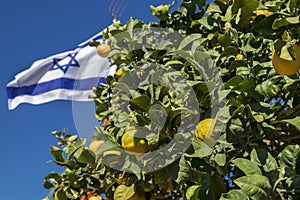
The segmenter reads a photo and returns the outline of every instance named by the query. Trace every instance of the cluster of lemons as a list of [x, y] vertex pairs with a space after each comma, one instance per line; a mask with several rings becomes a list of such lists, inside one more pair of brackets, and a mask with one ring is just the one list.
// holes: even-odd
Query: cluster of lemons
[[[121, 139], [121, 148], [129, 152], [136, 153], [144, 153], [150, 150], [150, 146], [148, 142], [145, 138], [139, 137], [136, 136], [136, 132], [132, 131], [129, 127], [126, 132], [123, 135]], [[203, 141], [205, 140], [205, 138], [209, 137], [213, 134], [216, 123], [216, 119], [210, 118], [206, 118], [208, 119], [201, 120], [196, 127], [195, 136], [197, 138]], [[95, 140], [90, 143], [89, 148], [91, 151], [96, 152], [99, 147], [104, 143], [105, 143], [105, 140]], [[115, 155], [119, 155], [120, 157], [121, 152], [114, 150], [108, 150], [103, 153], [103, 156], [110, 155], [114, 154]]]
[[[149, 150], [149, 146], [148, 141], [144, 138], [137, 137], [134, 133], [128, 131], [124, 133], [121, 139], [121, 148], [129, 152], [136, 153], [144, 153], [148, 151]], [[95, 140], [90, 143], [89, 148], [91, 151], [96, 152], [99, 147], [104, 143], [105, 143], [105, 140]], [[116, 150], [109, 150], [104, 152], [103, 151], [103, 156], [109, 155], [112, 154], [119, 155], [122, 153]]]
[[[143, 138], [136, 137], [134, 133], [125, 132], [122, 137], [121, 140], [121, 147], [125, 150], [129, 152], [140, 153], [144, 153], [148, 151], [149, 149], [149, 145], [147, 140]], [[216, 122], [216, 120], [211, 118], [207, 118], [199, 122], [198, 126], [197, 124], [195, 135], [198, 139], [203, 140], [207, 137], [209, 137], [212, 135]], [[104, 58], [108, 56], [111, 50], [110, 46], [107, 44], [99, 44], [97, 47], [97, 52], [100, 56]], [[100, 145], [104, 143], [104, 140], [96, 140], [98, 141], [93, 141], [90, 145], [90, 149], [95, 152]], [[125, 71], [121, 68], [116, 71], [116, 76], [120, 76], [124, 75]], [[111, 153], [116, 154], [116, 152], [108, 151], [103, 154], [107, 154]]]

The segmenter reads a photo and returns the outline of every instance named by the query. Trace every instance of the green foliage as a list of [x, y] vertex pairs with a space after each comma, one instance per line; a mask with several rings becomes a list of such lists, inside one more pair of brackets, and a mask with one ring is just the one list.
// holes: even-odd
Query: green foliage
[[[105, 194], [107, 199], [129, 199], [136, 195], [145, 199], [179, 199], [183, 197], [189, 200], [200, 199], [255, 199], [299, 199], [300, 193], [300, 117], [300, 84], [299, 73], [291, 76], [283, 76], [276, 73], [272, 67], [271, 58], [272, 52], [277, 51], [282, 59], [295, 60], [295, 53], [290, 44], [298, 42], [300, 35], [300, 3], [296, 0], [216, 0], [208, 5], [205, 0], [183, 0], [174, 12], [169, 11], [174, 4], [151, 7], [151, 11], [160, 21], [147, 24], [139, 20], [131, 19], [125, 24], [118, 22], [102, 33], [112, 49], [109, 56], [114, 64], [123, 68], [125, 73], [107, 77], [107, 83], [95, 88], [93, 97], [97, 106], [96, 117], [99, 121], [108, 120], [108, 125], [95, 127], [96, 134], [91, 140], [101, 140], [106, 137], [106, 142], [93, 152], [85, 146], [85, 139], [81, 139], [63, 132], [52, 133], [58, 140], [58, 146], [51, 146], [51, 154], [56, 164], [67, 168], [63, 173], [52, 172], [45, 177], [44, 187], [52, 190], [54, 195], [65, 196], [69, 199], [78, 199], [89, 192], [96, 194]], [[128, 121], [137, 128], [140, 135], [147, 139], [150, 147], [149, 152], [156, 152], [155, 156], [128, 154], [121, 151], [121, 139], [128, 126]], [[203, 141], [193, 137], [196, 123], [208, 117], [217, 118], [220, 126], [216, 126], [216, 137]], [[174, 156], [159, 159], [160, 154], [156, 150], [174, 151]], [[177, 31], [185, 36], [176, 42], [166, 40]], [[197, 102], [197, 108], [192, 108], [186, 105], [187, 99]], [[181, 123], [190, 124], [191, 128], [180, 130]], [[160, 168], [153, 171], [143, 171], [146, 166]], [[154, 28], [163, 28], [170, 31], [157, 33]], [[188, 143], [188, 148], [183, 152], [175, 152]], [[195, 96], [187, 92], [191, 87]], [[185, 76], [185, 82], [177, 77]], [[164, 71], [154, 65], [163, 66]], [[157, 80], [163, 80], [163, 84], [158, 84]], [[218, 79], [218, 75], [222, 77], [222, 83]], [[220, 108], [214, 112], [213, 107]], [[91, 46], [97, 45], [92, 41]]]

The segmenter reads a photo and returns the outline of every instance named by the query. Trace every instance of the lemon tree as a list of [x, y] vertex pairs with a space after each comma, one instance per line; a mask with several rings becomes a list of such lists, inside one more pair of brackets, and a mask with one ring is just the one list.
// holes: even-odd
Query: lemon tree
[[[99, 122], [106, 120], [105, 125], [95, 127], [96, 134], [91, 138], [79, 138], [64, 131], [51, 133], [58, 139], [57, 145], [52, 145], [50, 152], [53, 157], [53, 163], [64, 168], [61, 173], [53, 171], [44, 177], [44, 187], [50, 190], [54, 198], [69, 199], [88, 198], [89, 194], [106, 199], [126, 200], [133, 199], [185, 199], [189, 200], [204, 199], [238, 200], [243, 199], [299, 199], [300, 193], [300, 77], [299, 73], [300, 3], [296, 0], [215, 0], [209, 3], [204, 0], [184, 0], [168, 5], [153, 5], [149, 10], [158, 20], [148, 23], [133, 18], [123, 24], [118, 21], [103, 32], [105, 43], [110, 47], [100, 51], [102, 57], [108, 56], [112, 63], [120, 68], [115, 75], [107, 77], [106, 83], [95, 89], [93, 97], [97, 108], [95, 114]], [[164, 36], [180, 33], [185, 36], [175, 42]], [[174, 77], [174, 70], [187, 80], [184, 83]], [[164, 66], [159, 69], [145, 68], [150, 64]], [[221, 76], [223, 87], [218, 87], [217, 75]], [[195, 109], [187, 104], [193, 100], [197, 101]], [[97, 51], [99, 44], [92, 41], [90, 45]], [[153, 169], [146, 172], [140, 163]], [[169, 30], [164, 32], [155, 32], [155, 28]], [[185, 93], [191, 87], [194, 95]], [[169, 87], [154, 80], [163, 80]], [[161, 156], [166, 152], [175, 154], [166, 154], [175, 156]], [[89, 140], [93, 141], [88, 148], [86, 143]], [[161, 72], [164, 68], [166, 76]], [[178, 46], [170, 45], [177, 42]], [[186, 150], [181, 151], [186, 144]]]

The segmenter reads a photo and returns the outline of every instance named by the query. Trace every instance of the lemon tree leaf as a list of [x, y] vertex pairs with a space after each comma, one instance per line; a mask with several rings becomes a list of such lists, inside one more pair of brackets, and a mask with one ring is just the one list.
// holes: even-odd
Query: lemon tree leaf
[[57, 147], [55, 146], [51, 146], [51, 150], [50, 153], [54, 158], [56, 161], [60, 162], [64, 162], [66, 161], [63, 155], [63, 151]]
[[215, 157], [214, 159], [216, 163], [220, 166], [224, 166], [226, 163], [226, 156], [227, 155], [218, 153]]
[[129, 103], [134, 109], [137, 109], [142, 110], [146, 112], [148, 111], [151, 105], [151, 101], [150, 98], [146, 95], [142, 95], [140, 96], [130, 100]]
[[253, 199], [257, 199], [261, 200], [266, 199], [270, 199], [269, 194], [271, 190], [272, 189], [268, 178], [259, 174], [255, 174], [253, 175], [249, 175], [241, 177], [233, 181], [247, 194], [247, 195]]
[[272, 28], [276, 30], [277, 29], [282, 28], [280, 27], [287, 26], [289, 24], [287, 20], [284, 18], [278, 18], [280, 19], [275, 19], [272, 25]]
[[168, 61], [165, 65], [166, 66], [179, 65], [183, 65], [183, 62], [182, 62], [178, 60], [172, 60]]
[[57, 190], [54, 194], [54, 200], [67, 200], [67, 196], [65, 191], [61, 188]]
[[196, 40], [203, 38], [204, 37], [200, 34], [191, 34], [189, 35], [182, 40], [178, 47], [178, 50], [181, 50], [182, 49]]
[[279, 158], [280, 165], [283, 166], [290, 167], [294, 169], [295, 170], [300, 168], [300, 149], [299, 145], [289, 145], [280, 153]]
[[124, 185], [119, 185], [116, 189], [114, 193], [114, 200], [128, 200], [132, 197], [134, 196], [135, 192], [135, 186], [134, 184], [128, 187]]
[[94, 154], [91, 150], [87, 149], [83, 149], [81, 153], [77, 158], [77, 159], [79, 162], [93, 165], [95, 164], [95, 159]]
[[208, 174], [205, 174], [201, 180], [200, 184], [201, 186], [198, 191], [199, 191], [199, 198], [197, 199], [219, 199], [222, 194], [222, 193], [226, 192], [226, 188], [223, 179], [223, 177], [216, 173], [212, 175]]
[[192, 25], [200, 23], [198, 24], [200, 24], [206, 28], [206, 29], [211, 30], [213, 29], [216, 24], [213, 19], [206, 17], [204, 17], [198, 20], [195, 20], [192, 24]]
[[241, 8], [248, 8], [252, 10], [255, 10], [258, 6], [259, 4], [257, 0], [240, 0], [238, 1], [234, 1], [233, 5], [232, 10], [234, 13], [238, 11]]
[[179, 183], [183, 182], [183, 181], [188, 179], [189, 175], [190, 168], [185, 158], [184, 157], [183, 155], [180, 159], [179, 164], [179, 170], [176, 178], [176, 182]]
[[188, 157], [201, 157], [199, 158], [205, 157], [211, 154], [212, 152], [212, 148], [211, 148], [206, 144], [200, 140], [196, 138], [195, 138], [192, 143], [193, 151], [194, 152], [189, 152], [185, 153], [185, 156]]
[[192, 186], [187, 189], [186, 196], [187, 200], [198, 200], [199, 198], [199, 191], [201, 186], [199, 185], [194, 185]]
[[255, 90], [266, 97], [270, 97], [273, 96], [279, 92], [280, 90], [279, 86], [274, 83], [273, 81], [268, 79], [269, 80], [267, 80], [256, 86]]
[[264, 149], [261, 148], [257, 148], [252, 150], [250, 156], [252, 161], [256, 162], [259, 166], [263, 167], [264, 171], [266, 172], [270, 172], [277, 169], [278, 167], [278, 165], [275, 159], [276, 158], [273, 158], [271, 154]]
[[254, 21], [253, 24], [253, 29], [258, 32], [260, 33], [267, 34], [273, 34], [275, 32], [272, 26], [274, 22], [274, 20], [278, 17], [275, 15], [270, 15], [269, 17], [257, 16]]
[[285, 119], [280, 121], [288, 123], [294, 126], [299, 130], [300, 130], [300, 118], [298, 115], [297, 117], [290, 119]]
[[44, 180], [43, 186], [45, 187], [43, 188], [49, 189], [54, 187], [54, 185], [47, 180]]
[[207, 9], [206, 12], [209, 13], [221, 13], [222, 12], [220, 8], [217, 4], [213, 3], [209, 4]]
[[289, 7], [290, 12], [294, 12], [293, 11], [297, 5], [298, 1], [299, 0], [289, 0], [288, 5], [288, 9]]
[[245, 200], [249, 200], [249, 198], [247, 194], [241, 190], [235, 189], [228, 192], [229, 193], [222, 194], [221, 198], [219, 199], [222, 200], [241, 200], [241, 199]]
[[291, 24], [296, 24], [300, 22], [299, 20], [299, 16], [295, 16], [297, 17], [287, 17], [286, 20]]
[[238, 158], [231, 162], [233, 163], [233, 164], [241, 170], [247, 175], [262, 174], [261, 171], [256, 163], [244, 158]]
[[71, 159], [76, 151], [80, 148], [82, 148], [84, 144], [84, 140], [80, 140], [82, 139], [78, 140], [72, 144], [73, 145], [67, 147], [66, 149], [65, 147], [65, 150], [68, 156], [68, 159]]

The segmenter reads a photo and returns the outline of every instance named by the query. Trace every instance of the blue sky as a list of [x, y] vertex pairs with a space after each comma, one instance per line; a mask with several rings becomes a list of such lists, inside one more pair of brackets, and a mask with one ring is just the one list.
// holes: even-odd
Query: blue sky
[[[6, 84], [12, 80], [16, 74], [28, 68], [36, 60], [69, 50], [94, 35], [107, 26], [111, 24], [111, 18], [108, 12], [110, 1], [104, 0], [54, 0], [50, 1], [42, 0], [12, 0], [1, 2], [0, 11], [0, 23], [1, 27], [0, 36], [0, 56], [1, 60], [0, 75], [0, 107], [1, 123], [0, 168], [1, 173], [0, 189], [1, 199], [10, 200], [39, 200], [46, 196], [49, 191], [43, 188], [43, 177], [53, 170], [59, 170], [53, 163], [47, 163], [51, 158], [49, 151], [49, 146], [57, 142], [50, 133], [54, 130], [62, 130], [67, 127], [69, 133], [77, 133], [72, 112], [72, 103], [68, 101], [56, 101], [36, 106], [28, 104], [22, 104], [13, 111], [9, 111], [7, 107]], [[171, 3], [171, 0], [122, 0], [130, 3], [121, 18], [121, 22], [126, 22], [130, 16], [145, 21], [155, 20], [149, 9], [150, 4], [155, 5], [162, 3]]]

